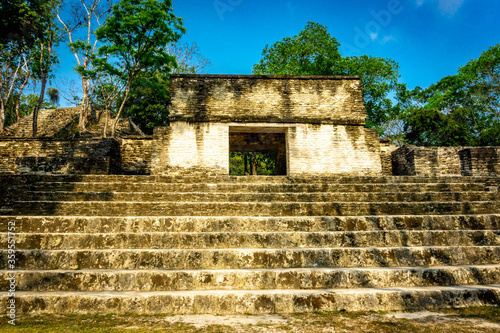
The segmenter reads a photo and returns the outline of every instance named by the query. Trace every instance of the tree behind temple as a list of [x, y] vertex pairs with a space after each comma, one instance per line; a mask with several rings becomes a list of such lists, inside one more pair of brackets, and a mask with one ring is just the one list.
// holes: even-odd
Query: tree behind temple
[[393, 117], [397, 110], [393, 105], [390, 95], [398, 88], [399, 66], [394, 60], [368, 56], [342, 57], [338, 50], [340, 44], [337, 39], [329, 34], [326, 27], [314, 22], [308, 22], [304, 30], [294, 37], [287, 37], [275, 43], [270, 47], [266, 45], [262, 53], [262, 59], [253, 66], [253, 74], [284, 75], [357, 75], [361, 76], [362, 89], [366, 108], [368, 113], [367, 126], [376, 128], [381, 132], [381, 124]]
[[104, 25], [96, 31], [97, 39], [103, 43], [99, 50], [100, 59], [95, 62], [97, 69], [105, 72], [118, 78], [125, 83], [124, 95], [112, 127], [112, 136], [114, 136], [116, 126], [126, 103], [132, 86], [142, 71], [158, 70], [162, 72], [168, 72], [176, 65], [175, 58], [166, 51], [166, 47], [169, 43], [176, 42], [186, 30], [182, 26], [182, 19], [174, 15], [172, 11], [172, 4], [170, 0], [123, 0], [118, 4], [113, 6], [112, 15]]

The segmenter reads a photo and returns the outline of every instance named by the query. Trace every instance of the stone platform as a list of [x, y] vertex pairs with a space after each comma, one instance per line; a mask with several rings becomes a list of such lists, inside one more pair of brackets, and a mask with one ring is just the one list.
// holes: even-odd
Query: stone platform
[[[16, 258], [16, 308], [18, 312], [39, 313], [197, 313], [230, 314], [315, 311], [400, 310], [453, 306], [496, 305], [500, 303], [500, 181], [499, 177], [480, 177], [304, 176], [282, 177], [65, 175], [0, 175], [0, 284], [2, 290], [8, 290], [7, 242], [9, 222], [15, 222]], [[7, 294], [1, 294], [0, 301], [6, 308]]]

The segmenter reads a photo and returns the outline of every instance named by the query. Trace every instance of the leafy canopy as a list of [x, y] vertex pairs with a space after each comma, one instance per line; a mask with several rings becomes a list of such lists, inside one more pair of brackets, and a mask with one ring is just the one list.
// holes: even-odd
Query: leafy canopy
[[399, 66], [394, 60], [368, 56], [342, 57], [339, 51], [340, 42], [329, 34], [325, 26], [312, 22], [308, 22], [304, 30], [294, 37], [287, 37], [271, 46], [266, 45], [262, 53], [262, 59], [253, 66], [253, 74], [284, 75], [360, 75], [365, 104], [368, 113], [367, 126], [380, 129], [379, 125], [391, 118], [398, 111], [393, 105], [390, 95], [398, 88]]
[[169, 72], [172, 66], [175, 66], [175, 57], [170, 55], [165, 48], [168, 44], [177, 41], [185, 31], [182, 25], [182, 19], [175, 16], [171, 9], [171, 0], [123, 0], [118, 4], [113, 6], [112, 15], [107, 21], [105, 25], [96, 30], [96, 37], [105, 44], [99, 48], [99, 54], [107, 59], [116, 59], [114, 66], [110, 60], [100, 64], [105, 70], [116, 75], [135, 76], [140, 70], [153, 68], [162, 71]]
[[446, 77], [426, 89], [416, 88], [410, 93], [409, 102], [405, 111], [406, 128], [406, 142], [428, 146], [481, 146], [500, 145], [500, 43], [481, 54], [480, 58], [471, 60], [464, 66], [459, 69], [457, 74]]
[[340, 45], [337, 40], [328, 33], [326, 27], [313, 22], [308, 22], [304, 30], [297, 35], [292, 37], [287, 37], [282, 40], [275, 43], [270, 47], [266, 45], [262, 53], [262, 58], [259, 62], [253, 66], [253, 74], [259, 74], [286, 75], [331, 75], [335, 74], [335, 68], [341, 58], [338, 48]]
[[[175, 55], [170, 55], [167, 48], [168, 44], [176, 42], [186, 30], [182, 26], [182, 19], [174, 15], [172, 11], [172, 4], [170, 0], [121, 0], [119, 4], [112, 7], [112, 15], [103, 26], [96, 30], [96, 38], [104, 44], [97, 50], [100, 57], [94, 58], [95, 70], [89, 74], [95, 75], [100, 71], [115, 77], [125, 85], [124, 93], [112, 130], [113, 136], [119, 118], [126, 104], [132, 87], [139, 78], [141, 72], [157, 72], [169, 73], [176, 65]], [[148, 82], [161, 89], [158, 82], [152, 80]]]

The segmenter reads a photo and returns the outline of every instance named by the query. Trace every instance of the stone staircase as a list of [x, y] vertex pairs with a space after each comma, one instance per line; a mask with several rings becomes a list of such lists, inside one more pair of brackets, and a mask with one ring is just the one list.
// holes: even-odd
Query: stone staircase
[[[77, 125], [80, 109], [80, 107], [66, 107], [68, 108], [47, 109], [39, 111], [37, 122], [38, 137], [58, 137], [65, 136], [72, 132]], [[16, 123], [7, 128], [4, 135], [7, 137], [32, 137], [32, 129], [33, 115], [30, 114], [21, 119]]]
[[[0, 195], [1, 260], [0, 283], [2, 290], [8, 290], [7, 243], [8, 222], [16, 222], [16, 308], [19, 312], [86, 313], [210, 313], [215, 314], [358, 310], [403, 310], [450, 306], [495, 305], [500, 304], [500, 201], [498, 178], [470, 177], [231, 177], [90, 176], [6, 176], [0, 179], [5, 184]], [[0, 295], [0, 301], [6, 306], [7, 295]]]

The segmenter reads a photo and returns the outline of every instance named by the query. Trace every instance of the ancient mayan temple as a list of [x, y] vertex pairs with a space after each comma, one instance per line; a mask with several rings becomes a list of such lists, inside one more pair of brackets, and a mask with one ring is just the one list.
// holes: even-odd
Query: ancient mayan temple
[[[29, 132], [29, 119], [12, 126], [0, 141], [0, 282], [3, 291], [14, 288], [17, 313], [160, 313], [167, 314], [208, 313], [217, 314], [357, 310], [408, 310], [440, 307], [500, 304], [500, 168], [498, 147], [395, 147], [378, 139], [377, 133], [364, 127], [366, 115], [358, 77], [296, 77], [215, 75], [172, 75], [171, 84], [170, 127], [156, 128], [153, 136], [79, 139], [63, 136], [73, 125], [75, 110], [43, 111], [41, 125], [58, 117], [60, 126], [45, 127], [43, 138], [20, 137]], [[233, 152], [274, 152], [276, 157], [276, 176], [229, 176], [229, 154]], [[11, 239], [15, 239], [15, 261], [9, 261]], [[6, 292], [0, 296], [0, 303], [6, 308], [9, 298]], [[16, 271], [14, 282], [7, 279]]]

